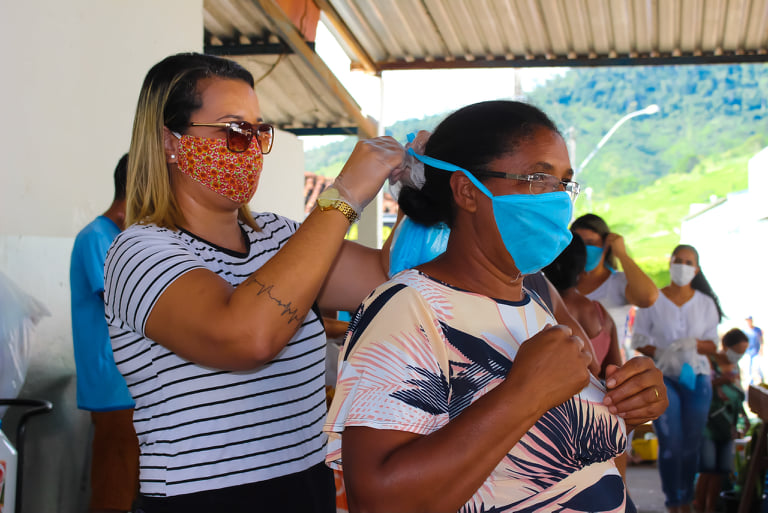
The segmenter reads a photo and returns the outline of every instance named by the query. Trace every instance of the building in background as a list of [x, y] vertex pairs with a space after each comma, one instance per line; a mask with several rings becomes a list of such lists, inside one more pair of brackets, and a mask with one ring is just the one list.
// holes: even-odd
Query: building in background
[[723, 310], [727, 317], [723, 319], [723, 327], [740, 326], [746, 316], [752, 315], [757, 326], [768, 324], [768, 273], [766, 269], [766, 258], [768, 254], [768, 146], [751, 158], [748, 164], [748, 190], [733, 193], [704, 207], [692, 205], [694, 212], [683, 221], [681, 229], [681, 243], [690, 244], [697, 248], [705, 275], [720, 299]]

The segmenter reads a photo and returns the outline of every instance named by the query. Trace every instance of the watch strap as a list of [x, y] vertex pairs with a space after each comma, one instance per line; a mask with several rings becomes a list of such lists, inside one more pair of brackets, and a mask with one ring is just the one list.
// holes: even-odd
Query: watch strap
[[329, 187], [318, 196], [317, 200], [317, 204], [321, 211], [325, 211], [333, 209], [339, 210], [348, 220], [351, 225], [360, 217], [355, 210], [350, 204], [342, 199], [337, 188]]

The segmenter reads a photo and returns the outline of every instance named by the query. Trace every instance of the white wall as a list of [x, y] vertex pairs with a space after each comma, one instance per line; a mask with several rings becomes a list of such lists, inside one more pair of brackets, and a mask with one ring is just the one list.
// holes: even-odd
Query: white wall
[[278, 130], [275, 135], [275, 139], [272, 151], [264, 157], [264, 165], [257, 190], [250, 204], [252, 210], [258, 212], [274, 212], [299, 222], [304, 221], [304, 204], [302, 194], [304, 186], [304, 156], [303, 143], [298, 137], [291, 133]]
[[765, 292], [768, 288], [768, 273], [764, 270], [768, 250], [768, 192], [765, 187], [768, 183], [768, 148], [756, 155], [749, 163], [749, 190], [729, 195], [726, 201], [687, 220], [682, 225], [681, 242], [695, 246], [700, 255], [700, 265], [713, 289], [719, 297], [724, 313], [729, 317], [723, 320], [721, 331], [733, 327], [743, 327], [745, 316], [752, 315], [756, 326], [768, 327], [768, 297]]
[[[128, 150], [133, 116], [141, 82], [149, 67], [165, 56], [180, 51], [201, 51], [203, 36], [202, 0], [28, 0], [2, 3], [0, 7], [0, 43], [4, 51], [0, 133], [0, 270], [28, 293], [45, 303], [52, 314], [38, 325], [23, 396], [53, 400], [55, 413], [29, 421], [25, 475], [24, 512], [83, 512], [87, 506], [84, 465], [88, 457], [89, 416], [75, 409], [73, 362], [70, 329], [68, 266], [73, 237], [81, 227], [108, 207], [113, 193], [112, 174], [119, 157]], [[3, 427], [10, 428], [16, 415], [13, 409], [7, 413]]]

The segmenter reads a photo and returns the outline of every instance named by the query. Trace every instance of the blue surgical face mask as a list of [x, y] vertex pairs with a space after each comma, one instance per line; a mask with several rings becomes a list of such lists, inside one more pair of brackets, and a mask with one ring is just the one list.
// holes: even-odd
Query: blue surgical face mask
[[468, 171], [452, 164], [418, 154], [409, 149], [409, 153], [419, 160], [430, 166], [452, 172], [462, 171], [482, 193], [491, 198], [496, 225], [506, 249], [512, 258], [521, 274], [530, 274], [538, 271], [553, 261], [565, 249], [572, 239], [572, 235], [568, 228], [572, 215], [573, 207], [569, 194], [563, 191], [535, 195], [527, 194], [515, 194], [495, 196], [475, 177]]
[[586, 260], [585, 271], [589, 272], [595, 269], [599, 264], [603, 254], [603, 248], [598, 246], [590, 245], [586, 245]]

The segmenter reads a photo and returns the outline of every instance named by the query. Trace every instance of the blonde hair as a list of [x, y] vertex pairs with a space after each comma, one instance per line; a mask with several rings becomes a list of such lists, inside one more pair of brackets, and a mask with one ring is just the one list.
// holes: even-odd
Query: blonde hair
[[[164, 127], [179, 133], [185, 132], [192, 113], [201, 107], [197, 86], [199, 80], [209, 77], [217, 77], [243, 80], [253, 88], [253, 78], [249, 72], [233, 61], [201, 54], [185, 53], [168, 57], [151, 68], [145, 79], [140, 92], [134, 123], [128, 161], [128, 175], [126, 191], [126, 224], [153, 224], [175, 230], [184, 223], [184, 216], [173, 193], [164, 147]], [[260, 231], [247, 204], [238, 209], [238, 219], [256, 230]]]

